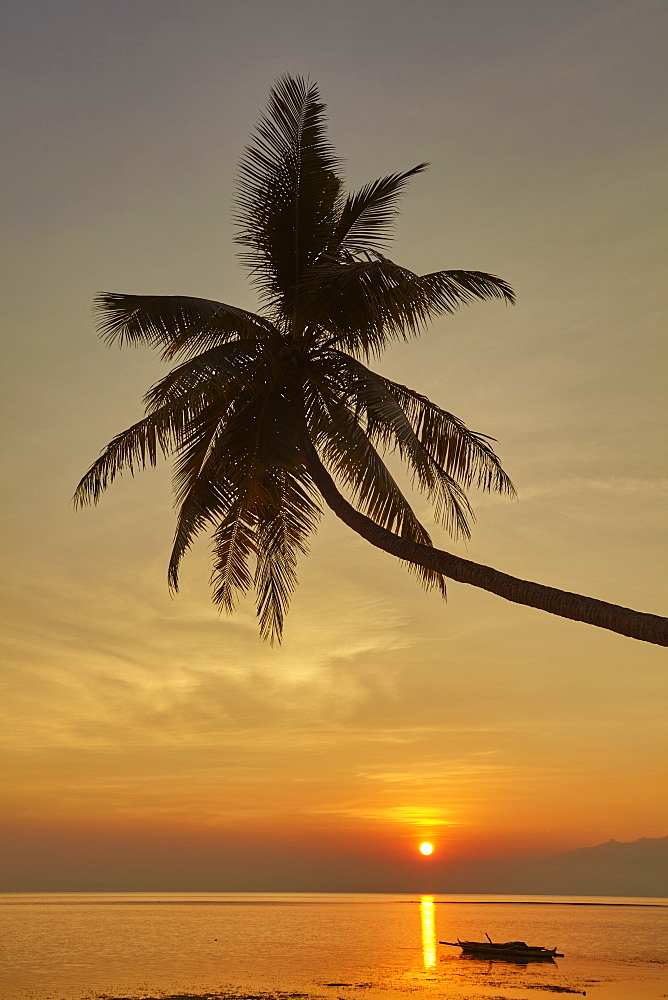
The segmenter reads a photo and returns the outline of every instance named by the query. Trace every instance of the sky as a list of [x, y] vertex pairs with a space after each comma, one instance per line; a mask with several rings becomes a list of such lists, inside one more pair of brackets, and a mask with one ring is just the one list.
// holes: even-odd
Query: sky
[[[417, 272], [456, 267], [491, 271], [514, 285], [518, 304], [480, 303], [434, 323], [420, 340], [391, 347], [376, 368], [422, 392], [490, 436], [518, 490], [518, 501], [473, 494], [477, 523], [466, 546], [433, 528], [435, 544], [521, 577], [655, 614], [665, 608], [665, 361], [660, 333], [665, 315], [663, 52], [667, 7], [652, 0], [437, 0], [308, 0], [116, 0], [8, 0], [3, 16], [3, 240], [4, 658], [2, 714], [6, 888], [13, 890], [425, 890], [447, 887], [448, 867], [476, 859], [535, 858], [607, 841], [665, 836], [665, 652], [657, 647], [536, 611], [452, 582], [446, 603], [328, 514], [305, 561], [281, 648], [261, 642], [250, 603], [228, 620], [209, 601], [207, 544], [201, 543], [184, 564], [180, 594], [170, 598], [165, 577], [174, 523], [168, 466], [117, 482], [94, 510], [74, 511], [70, 502], [76, 483], [109, 439], [141, 416], [141, 396], [165, 369], [149, 350], [109, 350], [96, 336], [90, 306], [97, 291], [196, 295], [256, 308], [253, 290], [234, 254], [232, 215], [236, 166], [274, 80], [284, 72], [308, 75], [319, 84], [350, 188], [427, 160], [431, 169], [410, 183], [391, 256]], [[436, 845], [430, 859], [416, 852], [424, 838]]]

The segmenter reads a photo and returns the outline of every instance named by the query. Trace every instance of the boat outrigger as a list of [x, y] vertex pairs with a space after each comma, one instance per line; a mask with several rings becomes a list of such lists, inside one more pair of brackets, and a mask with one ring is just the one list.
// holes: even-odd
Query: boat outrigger
[[555, 948], [551, 949], [539, 946], [530, 946], [522, 941], [512, 941], [501, 943], [494, 943], [486, 934], [487, 942], [463, 941], [459, 939], [455, 942], [442, 941], [438, 943], [462, 948], [462, 955], [470, 955], [479, 957], [508, 959], [517, 961], [538, 960], [548, 960], [564, 956]]

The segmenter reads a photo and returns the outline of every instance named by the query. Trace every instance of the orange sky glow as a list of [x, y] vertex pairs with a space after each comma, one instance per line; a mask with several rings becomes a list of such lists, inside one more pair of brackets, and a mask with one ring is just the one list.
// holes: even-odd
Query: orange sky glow
[[[261, 643], [250, 603], [228, 620], [210, 605], [206, 543], [187, 557], [178, 598], [167, 593], [166, 570], [174, 519], [168, 467], [118, 481], [97, 508], [75, 512], [69, 503], [77, 481], [109, 439], [141, 416], [141, 396], [164, 370], [150, 351], [108, 350], [95, 334], [89, 310], [98, 290], [200, 295], [256, 309], [253, 289], [235, 257], [231, 207], [237, 161], [275, 78], [282, 72], [311, 73], [328, 103], [331, 137], [344, 159], [350, 187], [427, 159], [432, 166], [408, 188], [391, 255], [414, 271], [472, 267], [501, 275], [516, 288], [516, 307], [484, 302], [436, 322], [420, 341], [393, 346], [375, 368], [433, 398], [476, 430], [490, 435], [518, 491], [518, 501], [472, 494], [477, 520], [468, 546], [433, 528], [436, 544], [519, 576], [660, 615], [665, 601], [665, 436], [661, 222], [660, 3], [535, 4], [370, 2], [362, 7], [384, 12], [381, 27], [346, 0], [334, 20], [323, 5], [148, 2], [136, 4], [10, 5], [5, 86], [5, 472], [3, 748], [7, 889], [444, 890], [449, 866], [473, 859], [536, 857], [605, 841], [665, 836], [665, 652], [657, 647], [544, 614], [452, 582], [447, 602], [423, 592], [403, 567], [326, 515], [307, 559], [280, 648]], [[433, 857], [419, 855], [421, 841], [434, 843]]]

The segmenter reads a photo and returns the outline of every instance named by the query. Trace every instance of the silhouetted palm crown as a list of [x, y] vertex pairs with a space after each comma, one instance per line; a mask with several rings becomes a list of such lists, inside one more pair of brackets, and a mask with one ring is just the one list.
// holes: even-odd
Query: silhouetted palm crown
[[[168, 578], [176, 590], [180, 560], [200, 531], [213, 530], [213, 600], [230, 612], [238, 595], [255, 586], [261, 634], [280, 638], [285, 611], [296, 582], [296, 561], [318, 523], [322, 503], [308, 466], [313, 452], [369, 518], [403, 538], [430, 546], [429, 536], [380, 456], [395, 450], [408, 465], [414, 484], [431, 499], [437, 520], [454, 535], [468, 535], [471, 511], [464, 491], [471, 486], [513, 494], [513, 489], [486, 437], [468, 430], [462, 421], [414, 391], [377, 374], [366, 365], [392, 340], [415, 337], [430, 319], [478, 299], [499, 298], [513, 302], [511, 287], [491, 274], [458, 270], [418, 276], [384, 256], [403, 188], [426, 164], [373, 181], [353, 195], [344, 195], [340, 164], [327, 140], [324, 110], [316, 87], [297, 77], [280, 79], [241, 163], [237, 218], [242, 262], [249, 268], [261, 300], [261, 314], [214, 301], [180, 296], [99, 295], [102, 334], [109, 343], [147, 344], [181, 363], [145, 395], [146, 417], [114, 439], [80, 482], [75, 499], [82, 504], [96, 501], [118, 472], [155, 463], [159, 453], [176, 456], [174, 482], [179, 513]], [[409, 563], [427, 586], [446, 587], [441, 572]]]

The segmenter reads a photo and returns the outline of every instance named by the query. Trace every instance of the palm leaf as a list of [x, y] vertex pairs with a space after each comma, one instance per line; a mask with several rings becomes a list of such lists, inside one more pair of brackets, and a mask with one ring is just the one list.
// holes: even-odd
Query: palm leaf
[[462, 305], [469, 304], [476, 299], [502, 298], [508, 302], [514, 302], [513, 291], [505, 281], [485, 272], [445, 271], [420, 276], [377, 254], [374, 259], [335, 264], [325, 263], [310, 276], [313, 303], [310, 310], [324, 331], [319, 340], [326, 346], [334, 345], [366, 358], [377, 355], [393, 339], [407, 340], [421, 333], [427, 323], [437, 316], [453, 312]]
[[422, 526], [367, 435], [347, 405], [324, 388], [319, 389], [309, 422], [311, 436], [325, 464], [351, 491], [353, 500], [374, 521], [389, 530], [424, 544], [431, 544], [427, 530]]
[[[326, 390], [318, 389], [312, 399], [309, 422], [311, 437], [326, 465], [350, 489], [353, 501], [376, 523], [408, 540], [431, 546], [431, 539], [352, 412], [342, 403]], [[443, 574], [415, 564], [406, 563], [407, 569], [417, 574], [426, 588], [437, 587], [444, 596], [447, 591]]]
[[215, 531], [213, 539], [213, 547], [214, 565], [211, 577], [214, 603], [221, 607], [229, 614], [233, 613], [238, 597], [249, 590], [253, 582], [253, 576], [249, 564], [256, 551], [255, 520], [251, 512], [244, 509], [240, 501], [236, 501], [224, 516]]
[[[174, 542], [168, 572], [170, 586], [177, 591], [180, 561], [191, 545], [194, 538], [206, 525], [230, 512], [233, 506], [245, 502], [252, 508], [255, 499], [251, 482], [262, 440], [262, 425], [258, 412], [266, 398], [267, 368], [237, 386], [237, 394], [227, 396], [225, 410], [212, 413], [204, 411], [191, 424], [188, 435], [183, 437], [173, 477], [174, 488], [179, 509]], [[248, 444], [256, 436], [255, 453]], [[226, 607], [231, 601], [225, 597]]]
[[308, 552], [307, 538], [316, 530], [322, 512], [309, 477], [304, 474], [296, 476], [283, 469], [268, 470], [265, 477], [271, 484], [267, 491], [272, 501], [259, 504], [257, 510], [257, 560], [255, 578], [257, 609], [261, 635], [272, 642], [281, 640], [285, 615], [297, 583], [296, 567], [298, 555]]
[[357, 418], [364, 417], [369, 442], [380, 445], [384, 451], [397, 451], [402, 459], [408, 462], [414, 481], [427, 495], [434, 504], [436, 519], [455, 537], [459, 536], [470, 537], [469, 519], [473, 518], [472, 510], [460, 486], [426, 449], [415, 433], [407, 416], [396, 397], [386, 387], [382, 378], [355, 359], [345, 354], [330, 349], [313, 368], [344, 399], [353, 404]]
[[113, 438], [100, 456], [81, 479], [74, 494], [74, 504], [79, 507], [97, 503], [103, 493], [121, 471], [128, 470], [132, 474], [148, 465], [156, 466], [159, 451], [165, 457], [178, 446], [180, 438], [199, 411], [197, 401], [189, 400], [180, 407], [166, 406], [147, 416]]
[[414, 428], [417, 436], [432, 457], [464, 488], [474, 485], [487, 492], [497, 492], [515, 498], [516, 492], [512, 482], [501, 466], [501, 462], [490, 444], [491, 438], [468, 429], [462, 420], [433, 403], [426, 397], [404, 386], [383, 377], [384, 383], [400, 404]]
[[155, 466], [159, 452], [165, 457], [188, 442], [202, 419], [217, 423], [241, 385], [247, 390], [254, 384], [252, 367], [262, 360], [262, 352], [254, 342], [239, 342], [215, 349], [202, 357], [177, 368], [150, 390], [145, 399], [148, 414], [112, 440], [80, 481], [74, 495], [74, 504], [79, 507], [96, 502], [121, 471], [128, 470], [132, 474], [148, 465]]
[[196, 393], [201, 394], [208, 399], [222, 398], [229, 388], [242, 380], [253, 384], [266, 375], [266, 367], [269, 351], [265, 343], [252, 340], [239, 340], [204, 352], [197, 357], [172, 370], [145, 394], [144, 403], [148, 413]]
[[344, 400], [353, 407], [358, 418], [364, 417], [370, 440], [381, 445], [386, 450], [397, 450], [400, 456], [411, 464], [422, 485], [428, 488], [431, 484], [431, 467], [430, 457], [415, 434], [412, 426], [399, 402], [384, 384], [382, 379], [359, 361], [342, 352], [331, 349], [321, 355], [320, 360], [312, 365], [312, 369]]
[[[258, 538], [267, 515], [261, 512], [276, 509], [275, 476], [297, 469], [303, 476], [304, 462], [300, 442], [301, 418], [284, 386], [277, 381], [274, 385], [270, 382], [243, 405], [231, 411], [216, 443], [216, 451], [221, 457], [217, 473], [229, 483], [235, 494], [234, 500], [214, 534], [214, 601], [229, 612], [234, 608], [237, 594], [248, 589], [252, 580], [248, 564], [251, 556], [257, 554], [261, 564], [266, 554], [260, 551]], [[260, 587], [265, 596], [261, 601], [263, 625], [273, 634], [279, 635], [285, 601], [290, 591], [264, 589], [266, 578], [260, 570]]]
[[283, 312], [283, 319], [293, 311], [294, 299], [301, 276], [328, 244], [340, 210], [337, 206], [342, 182], [337, 173], [339, 161], [326, 137], [325, 105], [321, 102], [317, 87], [300, 77], [286, 77], [280, 79], [272, 90], [266, 115], [261, 120], [240, 164], [237, 220], [239, 227], [237, 241], [245, 248], [239, 258], [250, 268], [264, 298]]
[[348, 196], [343, 206], [335, 234], [333, 251], [341, 247], [353, 252], [361, 250], [376, 250], [385, 245], [391, 240], [395, 220], [398, 213], [398, 201], [404, 190], [408, 179], [424, 171], [429, 164], [422, 163], [405, 172], [392, 174], [369, 183], [359, 191]]
[[221, 523], [232, 507], [236, 498], [236, 491], [219, 471], [220, 460], [214, 448], [209, 447], [196, 477], [193, 477], [187, 489], [182, 491], [173, 545], [168, 568], [168, 581], [171, 589], [177, 592], [179, 585], [179, 569], [182, 558], [190, 548], [196, 536], [208, 526], [214, 523]]
[[106, 343], [137, 346], [142, 344], [160, 349], [163, 359], [170, 359], [178, 355], [189, 356], [236, 339], [267, 339], [274, 331], [270, 322], [257, 314], [213, 300], [182, 296], [144, 296], [119, 293], [100, 293], [95, 300], [95, 310], [98, 315], [98, 330]]

